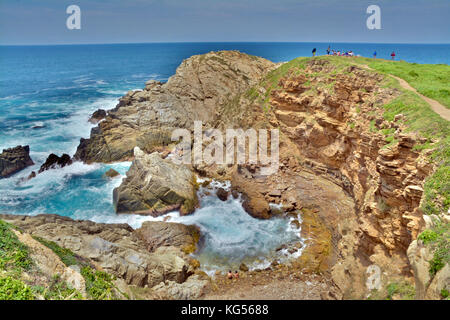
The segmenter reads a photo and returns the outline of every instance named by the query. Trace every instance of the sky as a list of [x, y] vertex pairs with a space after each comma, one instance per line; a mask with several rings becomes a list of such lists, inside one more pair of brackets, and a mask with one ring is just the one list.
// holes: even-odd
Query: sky
[[[0, 45], [119, 43], [165, 42], [238, 42], [242, 41], [287, 42], [361, 42], [384, 43], [450, 43], [450, 0], [253, 0], [78, 0], [0, 0]], [[70, 5], [78, 5], [81, 10], [81, 30], [69, 30], [66, 26], [67, 15], [66, 8]], [[381, 30], [369, 30], [366, 25], [366, 20], [370, 15], [365, 12], [369, 5], [378, 5], [381, 10]]]

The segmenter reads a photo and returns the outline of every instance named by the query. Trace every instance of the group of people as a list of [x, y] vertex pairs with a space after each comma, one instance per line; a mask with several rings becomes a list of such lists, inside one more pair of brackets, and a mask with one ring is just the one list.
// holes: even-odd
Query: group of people
[[[396, 55], [394, 51], [391, 53], [391, 59], [394, 60], [395, 60], [395, 57]], [[374, 59], [378, 58], [377, 57], [377, 53], [378, 52], [374, 51], [373, 56]]]
[[235, 271], [234, 275], [230, 269], [227, 274], [227, 279], [231, 279], [230, 280], [234, 278], [234, 279], [238, 279], [239, 278], [239, 274], [238, 271]]
[[[354, 55], [353, 51], [338, 51], [332, 50], [329, 46], [327, 50], [327, 55], [340, 56], [354, 56]], [[317, 52], [317, 50], [315, 47], [312, 51], [313, 56], [315, 56]]]
[[[341, 50], [336, 51], [331, 49], [330, 46], [326, 49], [327, 55], [340, 56], [347, 56], [351, 57], [356, 55], [351, 50], [349, 51], [339, 51]], [[393, 60], [395, 60], [396, 55], [394, 51], [391, 54], [392, 61]], [[312, 51], [312, 55], [315, 56], [316, 56], [317, 50], [315, 47]], [[377, 54], [377, 53], [378, 52], [374, 51], [373, 56], [376, 60]]]

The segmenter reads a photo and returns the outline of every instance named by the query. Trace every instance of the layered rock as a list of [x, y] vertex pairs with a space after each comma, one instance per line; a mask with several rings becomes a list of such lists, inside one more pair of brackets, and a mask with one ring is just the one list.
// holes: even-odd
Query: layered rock
[[194, 210], [197, 203], [197, 197], [194, 182], [195, 177], [190, 169], [183, 165], [179, 166], [168, 159], [162, 159], [159, 153], [155, 152], [151, 154], [147, 154], [137, 147], [134, 148], [134, 159], [125, 179], [120, 186], [113, 191], [113, 201], [117, 213], [134, 213], [157, 216], [172, 210], [180, 209], [181, 212], [185, 214], [190, 213]]
[[128, 92], [119, 102], [115, 109], [109, 111], [106, 119], [93, 128], [89, 139], [81, 139], [80, 144], [74, 157], [85, 162], [108, 162], [131, 159], [133, 155], [133, 148], [137, 146], [149, 153], [155, 151], [155, 146], [171, 144], [171, 134], [174, 128], [192, 128], [193, 120], [201, 120], [205, 122], [210, 122], [214, 120], [222, 106], [231, 100], [235, 96], [255, 84], [269, 71], [275, 67], [273, 63], [267, 60], [233, 51], [222, 51], [195, 56], [183, 61], [173, 76], [165, 84], [155, 81], [148, 82], [144, 90]]
[[5, 178], [10, 176], [20, 171], [25, 168], [34, 164], [32, 160], [29, 155], [29, 150], [30, 152], [29, 146], [18, 146], [14, 148], [4, 149], [0, 156], [0, 178]]
[[178, 223], [154, 222], [144, 222], [141, 227], [135, 231], [136, 236], [144, 242], [147, 246], [148, 251], [152, 252], [161, 247], [168, 247], [172, 246], [181, 248], [185, 252], [189, 253], [194, 252], [200, 237], [200, 231], [198, 227], [194, 225], [186, 225]]
[[[95, 267], [110, 273], [123, 280], [129, 285], [153, 287], [169, 281], [182, 283], [195, 271], [192, 266], [190, 258], [182, 249], [192, 245], [192, 239], [185, 244], [182, 239], [190, 239], [190, 229], [181, 229], [175, 224], [158, 222], [158, 227], [152, 228], [152, 222], [147, 222], [143, 230], [135, 231], [127, 224], [104, 224], [87, 221], [78, 221], [55, 215], [22, 216], [12, 215], [0, 215], [0, 219], [13, 224], [29, 235], [40, 237], [53, 242], [87, 260]], [[148, 243], [141, 239], [147, 228], [156, 230], [159, 228], [173, 234], [178, 234], [177, 241], [163, 243], [154, 243], [151, 253], [148, 249]], [[60, 268], [61, 273], [65, 275], [65, 268], [56, 266], [54, 268]], [[41, 254], [36, 250], [32, 250], [32, 254]], [[29, 236], [25, 236], [29, 241], [34, 241]], [[41, 257], [38, 259], [48, 259], [45, 257]], [[188, 233], [183, 236], [183, 231]], [[172, 227], [176, 230], [171, 231]]]

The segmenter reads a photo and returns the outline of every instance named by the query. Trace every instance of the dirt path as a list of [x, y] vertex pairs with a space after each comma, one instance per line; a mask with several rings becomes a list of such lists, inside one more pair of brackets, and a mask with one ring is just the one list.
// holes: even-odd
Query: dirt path
[[[421, 94], [406, 81], [403, 79], [398, 77], [391, 74], [389, 74], [389, 75], [397, 80], [402, 88], [411, 91], [415, 93], [419, 96], [426, 102], [430, 105], [431, 109], [438, 114], [444, 119], [448, 121], [450, 121], [450, 109], [447, 108], [437, 101], [433, 99], [427, 97]], [[373, 69], [366, 65], [364, 65], [365, 68], [374, 71], [378, 71], [374, 69]]]
[[450, 121], [450, 109], [447, 108], [441, 104], [437, 101], [427, 97], [421, 94], [407, 82], [403, 79], [395, 76], [391, 74], [392, 77], [398, 80], [402, 88], [413, 92], [417, 94], [418, 95], [429, 104], [433, 111], [440, 115], [444, 120]]

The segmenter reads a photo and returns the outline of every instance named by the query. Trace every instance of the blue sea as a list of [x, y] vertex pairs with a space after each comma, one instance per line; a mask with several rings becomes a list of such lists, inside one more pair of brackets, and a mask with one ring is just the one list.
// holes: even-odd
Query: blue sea
[[[143, 88], [148, 79], [165, 81], [175, 73], [176, 68], [183, 60], [193, 55], [219, 50], [235, 50], [263, 57], [276, 62], [287, 61], [299, 56], [310, 56], [312, 48], [317, 48], [319, 54], [324, 54], [328, 46], [341, 51], [351, 50], [363, 56], [371, 57], [375, 49], [379, 58], [389, 59], [390, 52], [395, 51], [398, 59], [419, 63], [450, 63], [450, 45], [417, 45], [329, 43], [159, 43], [154, 44], [69, 45], [57, 46], [0, 46], [0, 149], [29, 144], [34, 165], [6, 179], [0, 179], [0, 213], [26, 214], [53, 213], [80, 219], [88, 219], [100, 222], [126, 222], [134, 227], [151, 218], [133, 215], [116, 215], [112, 205], [112, 190], [121, 183], [121, 179], [105, 179], [102, 174], [110, 168], [115, 168], [123, 178], [131, 163], [99, 164], [88, 165], [77, 163], [61, 169], [47, 171], [28, 181], [21, 180], [33, 170], [37, 170], [50, 153], [73, 155], [81, 137], [88, 138], [92, 126], [87, 120], [92, 112], [99, 108], [109, 109], [115, 106], [119, 98], [129, 90]], [[213, 199], [208, 199], [203, 207], [189, 219], [190, 223], [204, 224], [206, 234], [209, 225], [212, 237], [230, 239], [232, 235], [247, 234], [239, 245], [246, 241], [255, 247], [266, 247], [263, 243], [259, 245], [248, 240], [257, 232], [248, 226], [256, 224], [234, 201], [229, 203], [229, 211], [234, 220], [244, 222], [236, 229], [222, 229], [216, 222], [223, 222], [218, 215], [225, 209]], [[280, 228], [288, 228], [288, 221], [283, 227], [278, 223], [257, 223], [261, 234], [278, 234]], [[268, 250], [279, 244], [276, 240], [269, 243]]]

